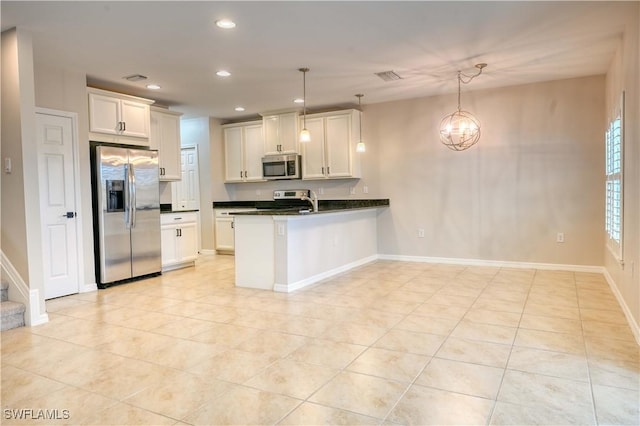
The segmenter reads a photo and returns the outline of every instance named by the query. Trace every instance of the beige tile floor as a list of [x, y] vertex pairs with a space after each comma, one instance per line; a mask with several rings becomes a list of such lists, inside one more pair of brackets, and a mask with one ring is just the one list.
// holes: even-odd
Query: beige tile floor
[[[600, 274], [377, 261], [293, 294], [234, 288], [233, 256], [201, 256], [196, 267], [170, 272], [158, 277], [99, 291], [47, 301], [50, 323], [2, 332], [2, 424], [168, 424], [387, 424], [639, 424], [640, 350], [605, 279]], [[11, 417], [19, 410], [31, 410], [34, 418], [46, 411], [68, 419], [19, 421]]]

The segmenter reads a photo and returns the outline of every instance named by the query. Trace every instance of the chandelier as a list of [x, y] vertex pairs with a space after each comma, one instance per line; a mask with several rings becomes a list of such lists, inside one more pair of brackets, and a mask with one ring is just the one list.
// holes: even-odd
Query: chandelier
[[474, 145], [479, 141], [480, 135], [480, 124], [477, 118], [470, 113], [462, 110], [460, 105], [461, 89], [461, 83], [468, 84], [476, 77], [480, 75], [482, 71], [487, 65], [486, 63], [481, 63], [474, 66], [480, 71], [473, 75], [467, 75], [458, 70], [458, 106], [456, 111], [444, 117], [440, 124], [440, 139], [442, 143], [450, 149], [457, 151], [462, 151], [467, 149]]

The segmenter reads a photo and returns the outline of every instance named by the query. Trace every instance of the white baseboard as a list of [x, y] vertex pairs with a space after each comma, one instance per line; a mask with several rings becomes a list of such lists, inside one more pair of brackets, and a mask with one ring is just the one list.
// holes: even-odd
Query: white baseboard
[[630, 310], [611, 275], [609, 273], [605, 268], [603, 273], [611, 289], [622, 309], [633, 334], [638, 345], [640, 345], [640, 327], [633, 316]]
[[385, 260], [393, 260], [413, 262], [432, 263], [460, 265], [475, 266], [501, 267], [530, 269], [554, 270], [580, 272], [603, 273], [604, 269], [602, 266], [558, 264], [527, 262], [502, 261], [475, 259], [415, 256], [393, 255], [389, 255], [381, 254], [378, 259]]
[[212, 249], [201, 249], [199, 253], [205, 255], [215, 255], [217, 253], [216, 250]]
[[90, 284], [86, 284], [82, 287], [81, 288], [79, 292], [81, 293], [85, 293], [99, 290], [96, 283], [88, 283]]
[[161, 272], [167, 272], [179, 269], [195, 266], [195, 261], [186, 261], [188, 262], [183, 262], [174, 264], [164, 265], [162, 267]]
[[316, 283], [327, 278], [328, 278], [347, 271], [356, 267], [369, 263], [378, 259], [379, 255], [372, 255], [327, 271], [304, 279], [290, 284], [275, 284], [273, 290], [277, 292], [292, 292]]
[[39, 291], [36, 289], [30, 289], [4, 253], [0, 250], [0, 260], [2, 277], [6, 277], [7, 284], [9, 285], [9, 299], [21, 303], [25, 305], [25, 325], [32, 326], [42, 324], [48, 322], [48, 317], [47, 312], [40, 314], [40, 302]]

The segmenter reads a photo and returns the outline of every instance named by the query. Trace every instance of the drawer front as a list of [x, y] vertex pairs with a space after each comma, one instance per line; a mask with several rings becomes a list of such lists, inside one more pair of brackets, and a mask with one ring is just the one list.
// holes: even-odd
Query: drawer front
[[197, 214], [193, 212], [186, 212], [184, 213], [167, 213], [161, 215], [161, 225], [168, 225], [197, 222]]

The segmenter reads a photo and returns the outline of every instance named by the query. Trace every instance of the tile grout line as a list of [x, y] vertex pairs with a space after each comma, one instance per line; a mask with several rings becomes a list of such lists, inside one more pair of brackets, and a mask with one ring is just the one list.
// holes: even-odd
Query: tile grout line
[[534, 269], [534, 273], [531, 279], [525, 300], [522, 309], [514, 337], [503, 370], [501, 379], [496, 394], [495, 400], [486, 422], [487, 425], [491, 424], [491, 421], [495, 412], [495, 410], [499, 400], [499, 396], [503, 386], [509, 363], [515, 345], [515, 341], [518, 335], [520, 328], [526, 305], [537, 274], [538, 270]]
[[585, 356], [585, 360], [587, 368], [587, 378], [590, 392], [592, 413], [595, 425], [599, 425], [598, 415], [595, 398], [595, 394], [592, 381], [591, 372], [591, 368], [590, 364], [589, 359], [590, 358], [587, 346], [587, 341], [584, 328], [584, 324], [582, 316], [582, 309], [580, 305], [580, 298], [578, 294], [577, 284], [575, 277], [575, 271], [572, 274], [575, 289], [576, 293], [576, 297], [578, 305], [578, 312], [580, 320], [581, 334], [582, 337]]

